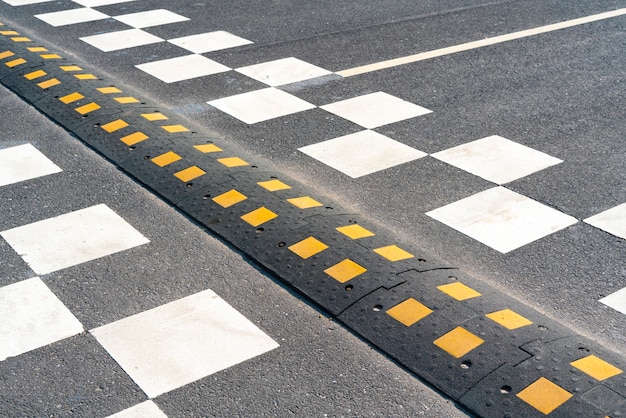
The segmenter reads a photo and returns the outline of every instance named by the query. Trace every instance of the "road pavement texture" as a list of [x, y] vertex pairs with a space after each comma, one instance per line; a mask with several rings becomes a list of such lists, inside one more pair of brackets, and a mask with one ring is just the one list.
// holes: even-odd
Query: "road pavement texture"
[[[623, 358], [544, 316], [429, 255], [414, 245], [401, 244], [381, 228], [282, 174], [267, 171], [251, 156], [172, 115], [166, 110], [145, 104], [140, 96], [82, 68], [87, 65], [69, 61], [9, 27], [5, 32], [3, 82], [100, 152], [209, 229], [215, 231], [307, 296], [379, 348], [477, 414], [487, 416], [546, 414], [553, 416], [620, 416], [624, 402]], [[403, 102], [402, 110], [410, 117], [428, 114], [429, 110]], [[324, 109], [348, 119], [357, 119], [339, 102]], [[484, 140], [490, 149], [515, 145], [495, 135]], [[236, 114], [238, 107], [219, 99], [211, 104]], [[559, 163], [547, 155], [531, 154], [546, 167]], [[372, 117], [358, 123], [373, 129], [378, 122]], [[398, 101], [383, 94], [374, 96], [374, 101]], [[562, 229], [573, 222], [567, 215], [561, 214]], [[262, 94], [281, 95], [280, 90], [269, 88]], [[343, 168], [347, 175], [363, 175], [348, 170], [368, 167]], [[492, 193], [507, 194], [507, 189], [498, 187]], [[455, 159], [454, 151], [438, 157]], [[109, 39], [99, 48], [111, 48]], [[245, 70], [254, 76], [254, 69]]]

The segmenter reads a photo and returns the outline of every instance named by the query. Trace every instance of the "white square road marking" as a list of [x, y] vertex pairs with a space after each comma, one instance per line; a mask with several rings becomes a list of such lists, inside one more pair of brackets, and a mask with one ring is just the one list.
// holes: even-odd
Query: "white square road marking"
[[277, 348], [278, 344], [212, 291], [207, 290], [95, 329], [90, 332], [150, 398], [155, 397]]
[[47, 345], [83, 332], [83, 326], [63, 304], [38, 277], [29, 279], [0, 288], [0, 347], [0, 361]]
[[236, 69], [236, 71], [247, 76], [270, 86], [278, 86], [306, 80], [326, 75], [333, 74], [329, 71], [293, 57], [253, 65]]
[[168, 418], [159, 408], [153, 401], [149, 400], [109, 416], [108, 418]]
[[150, 242], [118, 215], [105, 205], [103, 204], [0, 232], [0, 234], [36, 273], [41, 275], [79, 264], [138, 246]]
[[373, 131], [366, 130], [300, 148], [300, 151], [351, 177], [356, 178], [421, 158], [427, 154]]
[[105, 52], [109, 52], [128, 48], [163, 42], [163, 39], [148, 33], [139, 29], [131, 29], [127, 30], [119, 31], [78, 38], [83, 41]]
[[39, 177], [61, 172], [62, 170], [51, 161], [31, 144], [26, 144], [0, 150], [0, 186], [7, 185]]
[[137, 65], [135, 67], [167, 83], [171, 83], [224, 72], [228, 71], [231, 69], [223, 65], [201, 55], [194, 54], [185, 56], [168, 59]]
[[96, 7], [116, 4], [130, 2], [136, 0], [73, 0], [74, 2], [87, 7]]
[[47, 23], [52, 26], [56, 27], [106, 19], [111, 16], [90, 8], [77, 8], [79, 9], [74, 9], [55, 12], [35, 15], [35, 17]]
[[464, 144], [430, 155], [435, 158], [487, 180], [499, 184], [504, 184], [526, 176], [562, 162], [562, 160], [499, 136], [491, 136]]
[[494, 249], [503, 253], [507, 253], [522, 246], [577, 223], [577, 219], [502, 187], [495, 187], [426, 213], [429, 216]]
[[158, 10], [153, 10], [116, 16], [112, 17], [119, 21], [135, 28], [144, 28], [167, 24], [175, 23], [190, 20], [190, 19], [165, 9], [156, 9]]
[[219, 99], [207, 102], [209, 104], [234, 117], [248, 124], [252, 124], [287, 115], [315, 108], [316, 106], [281, 90], [271, 87], [268, 88]]
[[375, 128], [392, 123], [431, 113], [431, 111], [422, 107], [383, 92], [377, 92], [321, 106], [322, 109], [369, 129]]
[[194, 53], [198, 53], [198, 54], [221, 50], [249, 44], [253, 42], [224, 31], [214, 31], [216, 32], [211, 32], [177, 38], [167, 40], [171, 43]]
[[584, 220], [584, 222], [611, 234], [621, 238], [626, 239], [626, 203], [625, 203], [588, 218]]
[[19, 6], [35, 4], [43, 3], [52, 1], [54, 0], [4, 0], [4, 2], [12, 6]]
[[603, 298], [599, 300], [602, 303], [626, 315], [626, 288], [624, 288]]

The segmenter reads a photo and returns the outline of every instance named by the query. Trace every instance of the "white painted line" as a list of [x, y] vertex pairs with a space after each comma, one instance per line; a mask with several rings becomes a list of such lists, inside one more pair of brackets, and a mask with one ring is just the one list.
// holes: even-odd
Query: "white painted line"
[[0, 351], [0, 361], [35, 349], [83, 332], [83, 326], [65, 306], [38, 277], [29, 279], [0, 288]]
[[145, 244], [149, 241], [118, 215], [105, 205], [102, 204], [4, 231], [0, 234], [36, 273], [42, 275]]
[[54, 0], [4, 0], [4, 2], [12, 6], [19, 6], [35, 4], [43, 3], [52, 1]]
[[96, 7], [116, 4], [130, 2], [136, 0], [73, 0], [74, 2], [87, 7]]
[[167, 418], [167, 417], [152, 400], [148, 400], [132, 407], [111, 415], [106, 418]]
[[194, 54], [185, 56], [168, 59], [137, 65], [137, 68], [167, 83], [171, 83], [224, 72], [229, 71], [230, 68], [201, 55]]
[[602, 303], [626, 315], [626, 288], [624, 288], [607, 296], [599, 300]]
[[253, 42], [224, 31], [217, 31], [212, 32], [199, 34], [172, 39], [167, 40], [171, 43], [194, 53], [201, 54], [235, 47], [250, 44]]
[[156, 9], [158, 10], [153, 10], [116, 16], [112, 17], [119, 21], [135, 28], [144, 28], [191, 20], [188, 18], [164, 9]]
[[91, 331], [97, 340], [150, 398], [155, 397], [277, 348], [278, 344], [211, 290], [207, 290], [100, 327]]
[[331, 72], [299, 59], [292, 57], [286, 58], [235, 69], [236, 71], [247, 76], [270, 86], [279, 86], [302, 81], [331, 74]]
[[572, 27], [601, 20], [617, 17], [626, 14], [626, 7], [612, 11], [547, 25], [535, 28], [461, 44], [434, 50], [379, 62], [353, 68], [337, 72], [337, 74], [344, 77], [348, 77], [403, 65], [465, 51], [514, 40]]
[[0, 150], [0, 186], [8, 185], [35, 178], [61, 172], [62, 170], [51, 161], [31, 144], [22, 145]]
[[621, 238], [626, 239], [626, 203], [625, 203], [588, 218], [584, 220], [584, 222], [607, 232]]
[[56, 27], [106, 19], [111, 16], [90, 8], [77, 8], [79, 9], [74, 9], [55, 12], [35, 15], [35, 17], [47, 23], [52, 26]]
[[105, 52], [109, 52], [128, 48], [163, 42], [163, 39], [146, 32], [139, 29], [131, 29], [84, 37], [78, 38], [81, 40]]

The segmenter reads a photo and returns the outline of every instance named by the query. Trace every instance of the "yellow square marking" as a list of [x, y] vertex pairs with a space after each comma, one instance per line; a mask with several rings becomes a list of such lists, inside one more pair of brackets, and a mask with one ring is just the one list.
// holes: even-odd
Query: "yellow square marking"
[[94, 75], [89, 73], [84, 73], [86, 74], [78, 74], [74, 75], [74, 77], [80, 80], [93, 80], [97, 79], [97, 76]]
[[433, 311], [418, 301], [412, 298], [406, 300], [386, 311], [387, 314], [408, 327], [419, 321], [432, 313]]
[[0, 31], [0, 35], [8, 36], [19, 35], [19, 32], [12, 30], [7, 30], [5, 31]]
[[16, 55], [11, 51], [5, 51], [0, 53], [0, 59], [4, 59]]
[[591, 355], [570, 363], [571, 365], [597, 380], [602, 381], [622, 373], [622, 370], [599, 358], [593, 355]]
[[329, 247], [320, 241], [313, 237], [309, 237], [304, 240], [292, 245], [287, 248], [302, 258], [307, 259], [327, 249]]
[[54, 78], [51, 79], [37, 84], [41, 89], [47, 89], [55, 86], [61, 84], [61, 83], [58, 79]]
[[458, 327], [434, 341], [434, 344], [456, 358], [459, 358], [465, 355], [484, 343], [482, 339], [461, 327]]
[[13, 39], [11, 40], [18, 43], [27, 42], [32, 42], [30, 41], [32, 40], [27, 37], [15, 37], [10, 39]]
[[123, 143], [130, 147], [149, 138], [147, 135], [142, 132], [135, 132], [135, 133], [125, 136], [119, 139], [123, 142]]
[[222, 152], [223, 150], [214, 144], [203, 144], [199, 145], [195, 145], [194, 148], [203, 153], [205, 153]]
[[129, 126], [129, 124], [123, 120], [119, 119], [103, 125], [100, 127], [106, 131], [106, 132], [111, 133]]
[[460, 282], [457, 282], [449, 284], [443, 285], [437, 287], [439, 290], [447, 294], [451, 297], [459, 301], [461, 301], [481, 296], [481, 294], [473, 289]]
[[115, 102], [116, 101], [121, 104], [138, 103], [139, 103], [139, 100], [133, 97], [129, 97], [131, 96], [127, 97], [123, 97], [115, 98]]
[[69, 65], [67, 66], [60, 66], [60, 69], [63, 71], [67, 72], [82, 71], [82, 68], [78, 66], [74, 65]]
[[60, 55], [56, 54], [41, 54], [40, 57], [44, 59], [61, 59], [62, 57]]
[[93, 102], [79, 107], [75, 109], [76, 111], [82, 115], [95, 111], [101, 108], [97, 103]]
[[31, 52], [36, 52], [34, 53], [41, 52], [46, 52], [48, 51], [47, 48], [43, 47], [28, 47], [28, 50]]
[[372, 250], [376, 253], [392, 262], [413, 258], [415, 256], [400, 248], [395, 245], [391, 245], [384, 247], [379, 248]]
[[264, 207], [260, 208], [244, 215], [240, 218], [252, 226], [255, 227], [259, 226], [277, 217], [278, 215], [268, 209]]
[[205, 174], [205, 171], [196, 166], [192, 166], [188, 168], [180, 171], [173, 175], [183, 182], [188, 182]]
[[375, 234], [361, 226], [357, 224], [346, 225], [348, 226], [337, 227], [336, 230], [354, 240], [363, 238], [368, 237], [374, 236]]
[[155, 112], [153, 113], [141, 114], [142, 117], [149, 121], [155, 121], [168, 120], [169, 118], [161, 113], [159, 112]]
[[47, 74], [45, 71], [41, 70], [36, 70], [38, 71], [31, 72], [24, 75], [24, 79], [25, 78], [28, 80], [32, 80], [47, 75]]
[[112, 86], [108, 87], [104, 87], [96, 89], [101, 93], [104, 94], [109, 94], [120, 93], [123, 91], [115, 87]]
[[527, 326], [533, 323], [533, 322], [524, 317], [509, 309], [505, 309], [503, 310], [487, 314], [485, 316], [493, 321], [506, 328], [512, 330]]
[[283, 190], [291, 189], [291, 186], [288, 185], [279, 180], [276, 179], [268, 181], [260, 182], [256, 183], [262, 187], [271, 192], [273, 192]]
[[227, 167], [231, 168], [235, 167], [244, 166], [250, 165], [248, 163], [240, 158], [236, 157], [231, 157], [227, 158], [223, 158], [216, 160]]
[[572, 397], [573, 395], [544, 377], [542, 377], [517, 394], [518, 397], [530, 405], [544, 414], [547, 415], [549, 414]]
[[324, 206], [319, 202], [308, 196], [303, 197], [287, 199], [288, 202], [297, 207], [301, 209], [306, 209], [315, 207]]
[[247, 196], [246, 196], [234, 189], [231, 190], [216, 197], [212, 199], [216, 203], [224, 208], [227, 208], [247, 199]]
[[170, 133], [188, 132], [190, 130], [185, 127], [181, 125], [165, 125], [167, 126], [162, 126], [163, 129]]
[[79, 100], [83, 98], [84, 98], [84, 96], [78, 92], [74, 92], [74, 93], [59, 98], [59, 100], [65, 104], [68, 104]]
[[152, 162], [160, 167], [164, 167], [182, 159], [182, 157], [172, 151], [170, 151], [165, 153], [151, 159]]
[[19, 65], [23, 64], [27, 62], [26, 60], [22, 58], [17, 58], [19, 59], [12, 60], [8, 62], [5, 63], [6, 66], [10, 68], [13, 68]]
[[355, 262], [349, 259], [345, 259], [339, 263], [327, 268], [324, 272], [333, 278], [341, 283], [344, 283], [366, 272], [368, 270], [363, 267]]

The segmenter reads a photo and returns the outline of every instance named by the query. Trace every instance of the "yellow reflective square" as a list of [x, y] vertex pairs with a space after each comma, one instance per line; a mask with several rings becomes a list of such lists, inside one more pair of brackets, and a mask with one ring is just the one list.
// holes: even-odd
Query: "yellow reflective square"
[[333, 278], [341, 283], [344, 283], [366, 272], [368, 270], [357, 263], [349, 259], [346, 259], [324, 270], [324, 272]]
[[128, 146], [132, 146], [149, 138], [147, 135], [142, 132], [136, 132], [134, 133], [120, 138], [120, 140]]
[[514, 330], [532, 324], [533, 322], [524, 317], [509, 309], [505, 309], [499, 311], [487, 314], [485, 316], [493, 321], [506, 328], [510, 330]]
[[174, 133], [187, 132], [190, 130], [188, 129], [182, 125], [166, 125], [161, 128], [170, 133]]
[[569, 364], [597, 380], [602, 381], [614, 376], [621, 374], [623, 371], [609, 363], [593, 355], [588, 356], [580, 359]]
[[451, 331], [434, 341], [433, 343], [454, 357], [459, 358], [465, 355], [484, 343], [482, 339], [461, 327], [457, 327]]
[[214, 144], [203, 144], [199, 145], [195, 145], [194, 148], [203, 153], [205, 153], [222, 152], [223, 150]]
[[155, 157], [151, 159], [152, 162], [160, 167], [164, 167], [166, 166], [182, 159], [182, 157], [172, 151], [170, 151]]
[[247, 199], [247, 196], [246, 196], [234, 189], [215, 197], [212, 200], [216, 203], [224, 208], [227, 208]]
[[454, 283], [438, 286], [437, 288], [441, 291], [447, 294], [451, 297], [459, 301], [461, 301], [481, 296], [481, 294], [473, 289], [460, 282], [454, 282]]
[[288, 185], [279, 180], [275, 179], [273, 180], [272, 180], [256, 183], [260, 186], [271, 192], [273, 192], [283, 190], [291, 189], [291, 186]]
[[573, 395], [564, 389], [545, 378], [542, 377], [517, 394], [519, 398], [544, 414], [549, 414], [572, 397]]
[[223, 158], [216, 160], [227, 167], [231, 168], [236, 167], [242, 166], [246, 166], [249, 164], [248, 163], [240, 158], [236, 157], [231, 157], [227, 158]]
[[265, 207], [260, 208], [255, 210], [242, 216], [240, 218], [249, 224], [254, 227], [257, 227], [279, 216], [273, 212]]
[[347, 226], [337, 227], [336, 230], [354, 240], [372, 236], [376, 235], [374, 233], [361, 226], [357, 224], [352, 224]]
[[196, 166], [193, 166], [186, 169], [179, 171], [173, 175], [183, 182], [188, 182], [205, 174], [205, 171]]
[[100, 126], [102, 129], [109, 133], [111, 133], [129, 126], [129, 124], [123, 120], [119, 119], [105, 124]]
[[394, 262], [406, 259], [409, 259], [415, 257], [413, 255], [395, 245], [391, 245], [384, 247], [379, 248], [372, 250], [376, 253], [390, 261]]
[[304, 259], [307, 259], [327, 249], [328, 247], [327, 245], [313, 237], [308, 237], [308, 238], [290, 246], [288, 249]]
[[287, 199], [288, 202], [297, 207], [300, 209], [308, 209], [310, 208], [324, 206], [319, 202], [312, 198], [308, 196], [303, 196], [305, 197], [302, 197]]
[[409, 298], [386, 311], [387, 314], [408, 327], [419, 321], [432, 313], [432, 310], [413, 298]]

